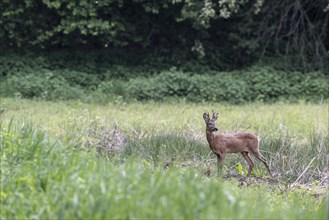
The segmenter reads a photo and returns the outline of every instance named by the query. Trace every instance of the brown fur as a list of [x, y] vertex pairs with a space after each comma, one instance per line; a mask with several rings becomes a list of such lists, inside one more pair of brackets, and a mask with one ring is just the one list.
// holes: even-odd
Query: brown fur
[[206, 137], [210, 147], [213, 152], [217, 156], [218, 168], [218, 173], [220, 168], [219, 168], [222, 164], [227, 153], [241, 153], [242, 155], [249, 165], [248, 175], [249, 177], [254, 166], [254, 163], [248, 154], [253, 154], [256, 158], [263, 162], [272, 177], [269, 167], [265, 158], [259, 151], [259, 140], [257, 136], [253, 134], [245, 132], [235, 133], [223, 133], [219, 132], [216, 126], [216, 122], [218, 117], [218, 113], [213, 112], [212, 120], [209, 117], [209, 113], [205, 112], [203, 116], [206, 124]]

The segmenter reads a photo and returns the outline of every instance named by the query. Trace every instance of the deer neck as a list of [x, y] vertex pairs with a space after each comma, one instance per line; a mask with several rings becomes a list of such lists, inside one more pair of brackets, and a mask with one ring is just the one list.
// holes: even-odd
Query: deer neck
[[207, 128], [206, 133], [206, 138], [210, 146], [210, 147], [214, 146], [214, 141], [215, 137], [214, 139], [215, 133], [214, 131], [209, 131]]

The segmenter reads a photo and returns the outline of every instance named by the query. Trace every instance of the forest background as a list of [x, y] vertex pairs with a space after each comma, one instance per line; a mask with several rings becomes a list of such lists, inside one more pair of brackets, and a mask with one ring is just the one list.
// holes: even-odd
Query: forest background
[[0, 32], [1, 52], [0, 59], [1, 95], [51, 100], [64, 99], [76, 99], [102, 103], [117, 99], [132, 100], [162, 100], [174, 97], [182, 98], [193, 102], [208, 101], [217, 101], [237, 104], [254, 101], [272, 102], [282, 100], [294, 101], [298, 100], [317, 101], [328, 98], [329, 90], [326, 84], [328, 79], [328, 49], [329, 45], [328, 32], [329, 3], [325, 0], [289, 0], [285, 1], [261, 0], [221, 0], [217, 1], [205, 0], [167, 0], [159, 1], [137, 0], [70, 1], [54, 0], [32, 0], [14, 1], [4, 0], [0, 5]]

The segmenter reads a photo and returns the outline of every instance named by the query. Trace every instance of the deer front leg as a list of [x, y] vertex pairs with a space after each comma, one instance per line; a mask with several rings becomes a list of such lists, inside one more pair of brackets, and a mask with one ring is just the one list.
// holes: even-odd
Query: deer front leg
[[224, 154], [220, 155], [221, 154], [216, 154], [217, 158], [217, 176], [221, 176], [223, 168], [223, 163], [225, 156]]

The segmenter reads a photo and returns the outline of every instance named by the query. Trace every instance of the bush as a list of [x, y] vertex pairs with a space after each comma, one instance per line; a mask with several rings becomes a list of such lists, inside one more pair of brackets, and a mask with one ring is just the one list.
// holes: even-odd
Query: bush
[[94, 89], [98, 86], [97, 85], [101, 83], [100, 79], [95, 75], [88, 74], [84, 72], [74, 71], [66, 69], [65, 70], [57, 71], [56, 70], [56, 74], [60, 75], [62, 77], [71, 85], [75, 85], [80, 86], [84, 88], [90, 89]]
[[24, 98], [42, 98], [47, 100], [64, 99], [78, 99], [83, 96], [83, 92], [81, 88], [77, 87], [70, 86], [70, 85], [62, 76], [56, 75], [50, 72], [43, 75], [29, 74], [28, 75], [19, 77], [15, 76], [9, 77], [7, 80], [7, 85], [11, 85], [16, 94], [20, 95]]
[[131, 54], [106, 51], [75, 51], [60, 50], [62, 51], [45, 53], [39, 52], [25, 52], [17, 53], [2, 51], [0, 58], [0, 77], [5, 77], [15, 75], [25, 75], [33, 73], [37, 73], [47, 71], [61, 73], [68, 81], [73, 80], [79, 80], [75, 77], [76, 73], [85, 75], [82, 77], [92, 78], [92, 81], [101, 80], [127, 79], [132, 77], [152, 75], [164, 69], [168, 69], [170, 65], [154, 58], [146, 54], [143, 55], [131, 53]]
[[256, 69], [251, 69], [246, 72], [235, 72], [229, 73], [223, 72], [219, 72], [215, 75], [193, 75], [177, 71], [163, 72], [154, 77], [148, 78], [139, 78], [131, 79], [128, 83], [128, 97], [140, 100], [162, 100], [169, 97], [176, 97], [185, 98], [189, 101], [195, 102], [206, 101], [212, 101], [227, 102], [237, 104], [246, 102], [257, 101], [271, 102], [282, 100], [289, 100], [304, 99], [308, 101], [323, 99], [328, 99], [329, 95], [329, 91], [325, 75], [318, 73], [311, 73], [307, 75], [297, 72], [290, 73], [275, 71], [270, 68], [258, 68]]
[[[16, 94], [26, 98], [65, 99], [76, 99], [86, 96], [85, 101], [107, 102], [109, 100], [116, 100], [116, 96], [126, 100], [163, 100], [169, 98], [182, 98], [192, 102], [212, 101], [217, 102], [227, 102], [236, 104], [255, 101], [268, 102], [273, 102], [281, 100], [295, 101], [301, 99], [308, 101], [315, 101], [329, 98], [328, 77], [327, 73], [317, 72], [304, 73], [295, 71], [289, 72], [266, 66], [254, 66], [248, 69], [229, 72], [222, 72], [216, 71], [206, 64], [202, 65], [194, 60], [185, 63], [181, 63], [156, 56], [152, 57], [145, 55], [139, 57], [135, 54], [121, 54], [113, 52], [99, 51], [88, 51], [88, 53], [64, 51], [48, 53], [29, 53], [17, 54], [8, 52], [0, 55], [0, 92], [2, 96], [12, 96]], [[178, 67], [170, 66], [176, 62]]]
[[286, 88], [285, 89], [286, 80], [282, 80], [282, 72], [273, 72], [273, 70], [269, 68], [262, 68], [260, 69], [252, 69], [248, 71], [245, 75], [245, 80], [249, 87], [248, 92], [248, 96], [246, 96], [246, 101], [269, 101], [276, 100], [287, 93]]

